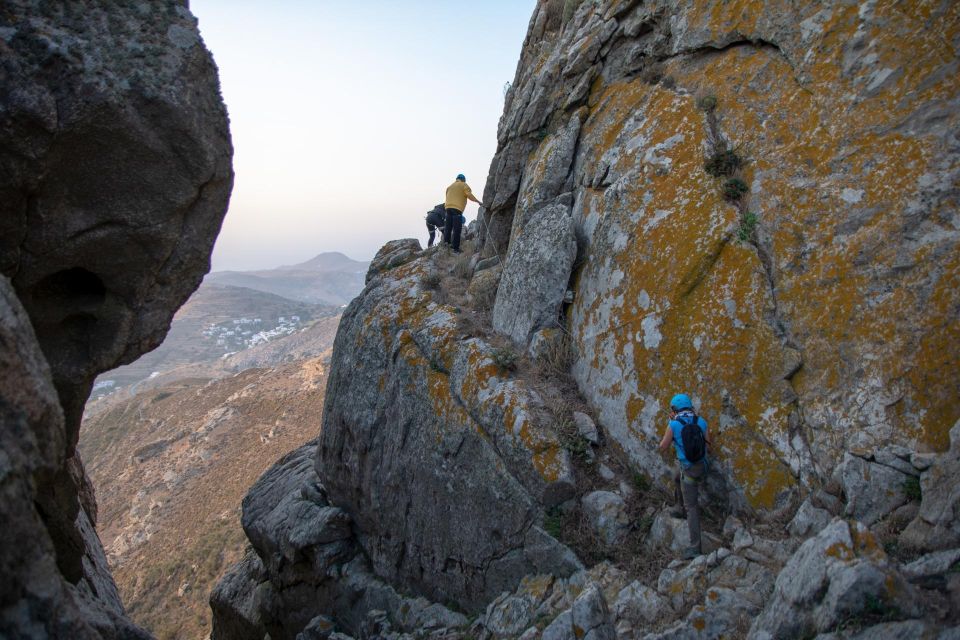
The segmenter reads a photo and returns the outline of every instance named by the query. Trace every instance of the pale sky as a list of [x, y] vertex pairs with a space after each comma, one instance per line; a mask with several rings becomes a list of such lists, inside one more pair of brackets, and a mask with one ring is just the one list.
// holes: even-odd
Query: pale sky
[[[462, 172], [480, 199], [496, 144], [496, 126], [502, 111], [504, 84], [512, 80], [535, 0], [496, 0], [484, 2], [348, 0], [192, 0], [190, 6], [219, 68], [223, 95], [230, 115], [236, 177], [229, 210], [213, 254], [213, 270], [267, 268], [304, 261], [323, 251], [340, 251], [355, 259], [368, 260], [387, 239], [417, 236], [426, 245], [425, 213], [443, 199], [444, 189]], [[468, 203], [467, 220], [476, 218], [477, 204]]]

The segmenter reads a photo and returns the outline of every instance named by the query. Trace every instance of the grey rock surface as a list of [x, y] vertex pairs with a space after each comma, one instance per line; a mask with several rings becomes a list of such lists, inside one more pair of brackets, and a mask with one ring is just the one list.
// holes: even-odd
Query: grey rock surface
[[630, 522], [624, 499], [617, 494], [609, 491], [594, 491], [583, 497], [582, 502], [583, 510], [590, 523], [605, 542], [612, 545], [620, 543], [629, 532]]
[[458, 341], [453, 312], [418, 292], [421, 277], [436, 270], [431, 252], [392, 271], [390, 277], [375, 279], [345, 311], [336, 337], [316, 467], [333, 505], [344, 509], [355, 522], [360, 544], [373, 563], [373, 572], [384, 580], [434, 600], [451, 600], [472, 611], [482, 607], [503, 591], [512, 589], [525, 574], [548, 572], [567, 576], [581, 566], [573, 554], [536, 526], [539, 510], [572, 496], [570, 459], [553, 433], [539, 425], [537, 399], [517, 383], [504, 378], [493, 364], [491, 347], [479, 340]]
[[939, 550], [960, 546], [960, 494], [960, 419], [950, 431], [950, 447], [948, 451], [936, 457], [921, 475], [920, 479], [922, 498], [918, 514], [900, 536], [901, 543], [910, 548], [925, 551]]
[[617, 620], [626, 620], [635, 628], [641, 628], [654, 623], [659, 619], [670, 615], [672, 611], [668, 602], [655, 590], [638, 581], [634, 581], [619, 593], [612, 609]]
[[533, 331], [555, 325], [577, 251], [572, 219], [566, 206], [559, 204], [551, 204], [537, 211], [523, 228], [522, 233], [512, 238], [493, 311], [493, 328], [509, 336], [518, 344], [526, 345]]
[[787, 527], [788, 532], [794, 537], [805, 538], [816, 534], [828, 525], [832, 519], [832, 515], [824, 509], [820, 509], [813, 505], [812, 501], [808, 497], [801, 505]]
[[590, 584], [575, 601], [571, 609], [571, 624], [574, 636], [586, 640], [615, 640], [616, 636], [606, 601], [600, 588], [594, 584]]
[[[418, 239], [411, 238], [394, 240], [385, 244], [377, 253], [369, 266], [365, 280], [368, 284], [373, 278], [410, 261], [423, 250]], [[438, 251], [443, 249], [442, 242]]]
[[869, 526], [886, 516], [908, 501], [904, 486], [910, 475], [886, 465], [871, 462], [863, 458], [847, 453], [838, 470], [840, 478], [847, 501], [845, 513]]
[[262, 640], [267, 632], [266, 625], [262, 611], [269, 610], [271, 600], [274, 592], [262, 562], [254, 550], [250, 547], [242, 560], [232, 567], [217, 584], [211, 593], [210, 600], [214, 623], [211, 635], [211, 640]]
[[806, 541], [787, 563], [777, 579], [773, 595], [760, 615], [752, 624], [749, 637], [756, 640], [797, 636], [830, 630], [846, 618], [861, 613], [871, 599], [891, 607], [897, 607], [907, 615], [917, 612], [918, 603], [914, 601], [913, 591], [889, 560], [872, 534], [861, 523], [835, 519], [830, 525], [813, 538]]
[[946, 550], [927, 554], [903, 566], [901, 570], [906, 579], [924, 578], [935, 575], [945, 573], [960, 562], [960, 549], [950, 549]]

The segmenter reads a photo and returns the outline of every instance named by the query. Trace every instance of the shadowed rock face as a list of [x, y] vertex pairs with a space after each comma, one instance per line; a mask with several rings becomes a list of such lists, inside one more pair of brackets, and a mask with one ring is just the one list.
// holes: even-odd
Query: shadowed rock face
[[[93, 625], [106, 637], [140, 632], [122, 630], [128, 623], [91, 620], [109, 609], [122, 622], [122, 609], [92, 526], [97, 510], [75, 448], [84, 403], [96, 374], [130, 361], [161, 343], [175, 311], [198, 285], [209, 266], [209, 254], [223, 218], [232, 184], [231, 147], [226, 113], [220, 97], [215, 66], [184, 3], [34, 2], [7, 1], [0, 15], [0, 267], [11, 310], [21, 305], [32, 326], [22, 349], [3, 342], [3, 357], [15, 364], [30, 349], [43, 353], [44, 376], [25, 377], [15, 399], [4, 394], [4, 434], [20, 434], [25, 398], [46, 396], [46, 384], [57, 391], [57, 421], [44, 420], [40, 450], [27, 449], [4, 482], [19, 483], [19, 497], [3, 507], [19, 522], [33, 520], [28, 537], [37, 542], [36, 564], [55, 562], [63, 581], [56, 589], [40, 588], [29, 570], [0, 599], [0, 629], [25, 638], [30, 621], [43, 620], [35, 636], [88, 637]], [[77, 599], [87, 598], [88, 611], [77, 613]], [[6, 541], [0, 555], [21, 553]]]

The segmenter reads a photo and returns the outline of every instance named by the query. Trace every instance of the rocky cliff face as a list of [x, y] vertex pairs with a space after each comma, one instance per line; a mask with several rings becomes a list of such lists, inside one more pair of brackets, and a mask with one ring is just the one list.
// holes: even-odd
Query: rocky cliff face
[[[546, 1], [537, 4], [501, 123], [477, 232], [460, 259], [407, 239], [387, 244], [370, 266], [365, 290], [345, 313], [334, 348], [328, 398], [313, 470], [305, 467], [303, 450], [281, 461], [259, 481], [244, 503], [244, 527], [254, 549], [214, 591], [214, 638], [387, 638], [407, 637], [565, 639], [949, 637], [960, 599], [957, 540], [958, 346], [958, 62], [960, 10], [950, 3], [904, 7], [887, 3]], [[670, 396], [688, 392], [712, 427], [704, 554], [689, 562], [668, 561], [688, 543], [685, 523], [667, 512], [670, 461], [656, 454]], [[478, 613], [471, 626], [439, 603], [404, 601], [399, 590]]]
[[[577, 342], [576, 379], [604, 427], [640, 467], [665, 474], [663, 462], [654, 453], [672, 393], [690, 391], [701, 414], [712, 418], [712, 440], [738, 505], [768, 510], [786, 505], [800, 491], [828, 480], [846, 451], [872, 452], [892, 444], [920, 450], [946, 450], [949, 430], [958, 419], [958, 291], [960, 225], [957, 216], [958, 153], [957, 6], [925, 3], [908, 9], [889, 3], [665, 2], [540, 2], [535, 12], [500, 124], [498, 146], [483, 200], [491, 205], [484, 218], [485, 256], [498, 252], [507, 260], [504, 282], [537, 277], [519, 257], [528, 243], [550, 243], [537, 221], [563, 206], [579, 241], [576, 268], [564, 274], [575, 297], [562, 317]], [[501, 287], [498, 309], [515, 295]], [[522, 345], [538, 327], [530, 325], [527, 335], [510, 334]]]
[[225, 210], [232, 182], [231, 151], [226, 114], [219, 95], [215, 66], [199, 38], [195, 20], [182, 3], [16, 2], [6, 2], [0, 14], [0, 264], [5, 304], [3, 315], [8, 338], [2, 342], [5, 387], [2, 394], [4, 447], [3, 502], [4, 538], [1, 551], [5, 578], [0, 604], [0, 631], [7, 637], [136, 637], [144, 634], [126, 621], [93, 526], [97, 513], [92, 491], [75, 450], [83, 406], [96, 374], [133, 359], [161, 342], [176, 309], [200, 283]]

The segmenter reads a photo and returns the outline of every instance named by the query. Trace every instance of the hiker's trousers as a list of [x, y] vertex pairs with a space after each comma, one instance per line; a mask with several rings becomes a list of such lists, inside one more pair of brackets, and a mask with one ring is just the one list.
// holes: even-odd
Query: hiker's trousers
[[678, 505], [684, 508], [687, 518], [690, 546], [701, 551], [701, 536], [699, 498], [699, 490], [704, 480], [706, 470], [704, 462], [700, 461], [687, 468], [678, 470], [675, 476], [675, 497]]
[[459, 251], [461, 238], [462, 226], [462, 212], [453, 208], [446, 208], [446, 218], [443, 236], [443, 241], [452, 245], [453, 251]]
[[436, 226], [428, 222], [426, 224], [429, 235], [428, 247], [430, 247], [434, 244], [436, 232]]

